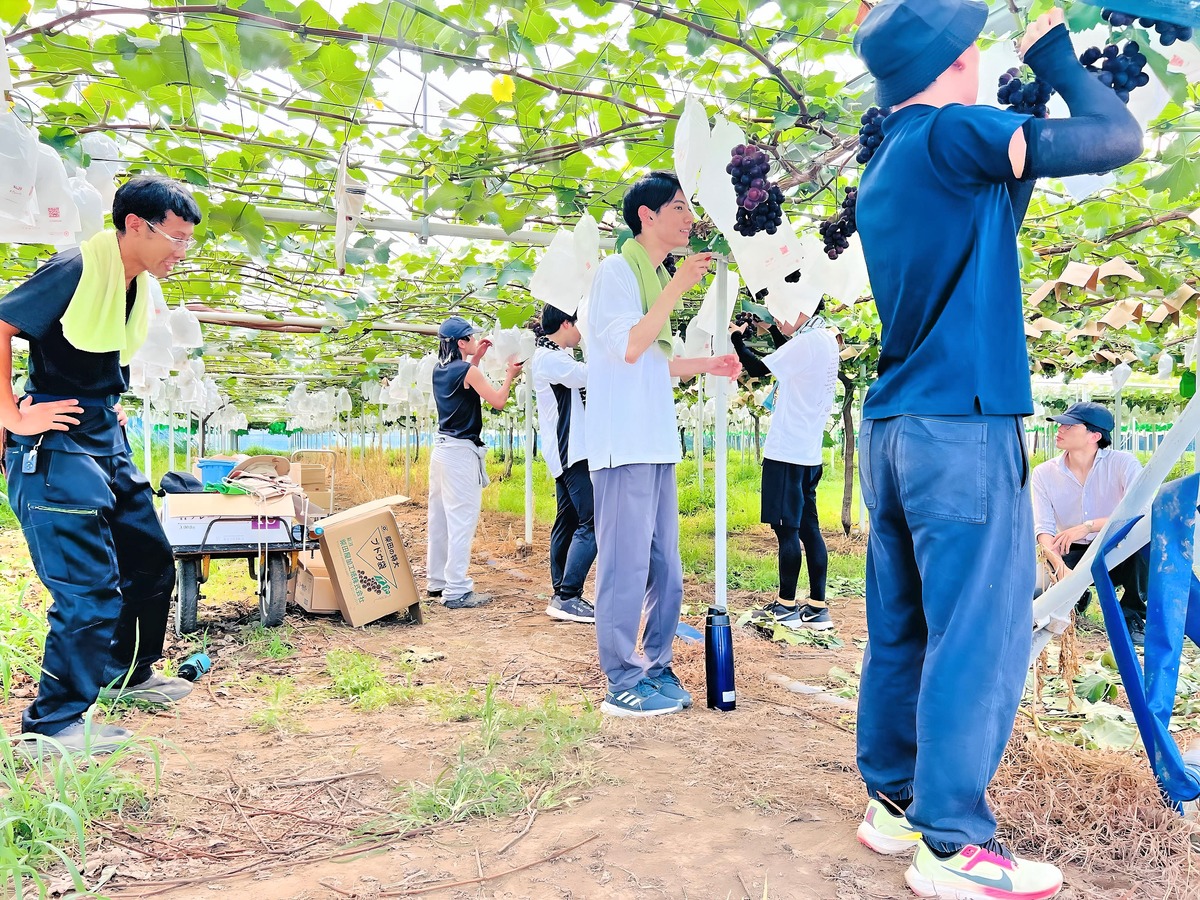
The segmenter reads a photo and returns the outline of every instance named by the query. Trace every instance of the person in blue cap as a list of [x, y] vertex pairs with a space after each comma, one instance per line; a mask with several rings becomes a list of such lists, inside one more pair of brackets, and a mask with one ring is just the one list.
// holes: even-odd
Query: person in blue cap
[[[1080, 402], [1048, 420], [1058, 423], [1055, 442], [1062, 454], [1037, 466], [1032, 472], [1032, 484], [1036, 539], [1059, 580], [1065, 576], [1081, 559], [1143, 468], [1135, 454], [1111, 448], [1114, 416], [1100, 403]], [[1138, 552], [1112, 569], [1113, 582], [1122, 587], [1121, 610], [1134, 645], [1144, 646], [1148, 561]], [[1077, 602], [1077, 611], [1084, 612], [1090, 599], [1090, 591]]]
[[508, 360], [505, 381], [497, 389], [477, 366], [492, 344], [478, 335], [483, 331], [460, 316], [450, 316], [439, 327], [439, 360], [433, 371], [433, 392], [440, 422], [431, 455], [429, 475], [427, 537], [427, 589], [429, 597], [440, 598], [443, 605], [450, 609], [480, 607], [490, 602], [490, 595], [475, 593], [473, 580], [468, 575], [471, 547], [480, 512], [483, 488], [489, 483], [485, 465], [486, 451], [481, 435], [483, 425], [481, 401], [486, 401], [496, 410], [503, 409], [509, 398], [512, 384], [521, 371], [521, 362]]
[[[32, 753], [41, 749], [91, 755], [112, 752], [132, 737], [127, 729], [91, 721], [87, 711], [99, 699], [129, 698], [169, 706], [192, 691], [190, 682], [161, 674], [152, 667], [161, 657], [175, 575], [173, 553], [155, 511], [150, 483], [132, 462], [120, 397], [129, 387], [129, 360], [146, 338], [151, 310], [151, 278], [164, 278], [186, 257], [202, 214], [194, 198], [183, 185], [160, 175], [133, 177], [114, 194], [112, 227], [55, 256], [0, 301], [0, 424], [10, 432], [5, 457], [10, 502], [26, 537], [35, 571], [53, 598], [37, 697], [22, 715], [22, 748]], [[24, 395], [18, 405], [7, 389], [12, 382], [12, 338], [29, 341], [28, 369]]]
[[1099, 173], [1129, 163], [1141, 153], [1142, 131], [1118, 97], [1079, 64], [1058, 8], [1035, 20], [1019, 47], [1032, 71], [1058, 91], [1071, 111], [1067, 120], [1040, 119], [976, 104], [979, 91], [979, 37], [988, 17], [988, 4], [976, 0], [884, 0], [869, 12], [853, 39], [856, 51], [875, 79], [877, 103], [892, 110], [882, 122], [883, 137], [859, 179], [856, 219], [883, 333], [877, 380], [867, 394], [860, 436], [860, 483], [871, 516], [866, 575], [868, 641], [863, 664], [857, 725], [858, 765], [870, 797], [858, 839], [884, 854], [916, 851], [904, 877], [916, 894], [927, 897], [1045, 898], [1059, 892], [1062, 875], [1054, 865], [1017, 858], [995, 838], [996, 822], [984, 795], [1010, 736], [1031, 652], [1034, 551], [1028, 463], [1022, 419], [1033, 410], [1016, 236], [1037, 177]]

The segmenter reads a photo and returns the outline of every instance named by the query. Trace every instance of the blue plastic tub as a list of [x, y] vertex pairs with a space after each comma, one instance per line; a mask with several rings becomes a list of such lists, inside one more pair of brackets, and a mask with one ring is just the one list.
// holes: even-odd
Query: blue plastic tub
[[201, 481], [206, 487], [210, 484], [220, 484], [232, 471], [236, 464], [234, 460], [212, 459], [199, 459], [195, 462], [201, 473]]

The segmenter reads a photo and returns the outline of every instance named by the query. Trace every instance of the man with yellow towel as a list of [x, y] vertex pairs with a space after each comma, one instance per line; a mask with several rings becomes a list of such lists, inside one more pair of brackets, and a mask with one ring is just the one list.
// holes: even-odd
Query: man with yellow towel
[[[81, 247], [56, 254], [29, 279], [0, 300], [0, 424], [10, 432], [5, 453], [10, 501], [24, 531], [36, 572], [53, 598], [38, 697], [22, 714], [23, 749], [95, 754], [113, 751], [132, 735], [125, 729], [93, 723], [85, 714], [96, 699], [124, 696], [155, 703], [171, 704], [191, 691], [190, 682], [163, 676], [152, 668], [161, 656], [174, 578], [173, 556], [153, 508], [151, 485], [132, 463], [119, 398], [128, 388], [128, 362], [146, 338], [150, 312], [149, 279], [165, 277], [185, 257], [202, 214], [183, 185], [158, 175], [133, 177], [115, 193], [112, 229], [86, 240]], [[14, 336], [29, 342], [28, 378], [20, 402], [10, 395]]]

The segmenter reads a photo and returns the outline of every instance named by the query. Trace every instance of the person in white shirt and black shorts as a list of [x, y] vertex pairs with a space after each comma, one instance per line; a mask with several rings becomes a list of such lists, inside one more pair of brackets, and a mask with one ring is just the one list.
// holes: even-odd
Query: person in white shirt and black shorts
[[[779, 599], [755, 613], [756, 621], [772, 621], [797, 630], [825, 630], [834, 627], [826, 602], [828, 552], [820, 528], [816, 498], [817, 487], [823, 472], [823, 436], [834, 402], [839, 362], [837, 338], [818, 315], [811, 318], [802, 314], [795, 324], [769, 327], [777, 349], [763, 358], [745, 344], [744, 335], [751, 323], [747, 321], [731, 326], [731, 340], [746, 373], [762, 378], [773, 374], [777, 381], [775, 405], [764, 451], [761, 498], [761, 521], [773, 528], [779, 545]], [[810, 596], [802, 606], [795, 599], [802, 557], [807, 557]]]

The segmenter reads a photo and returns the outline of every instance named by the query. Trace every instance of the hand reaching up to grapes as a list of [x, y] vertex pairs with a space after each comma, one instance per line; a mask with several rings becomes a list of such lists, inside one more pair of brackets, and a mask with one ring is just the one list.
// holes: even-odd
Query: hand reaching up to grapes
[[704, 276], [708, 271], [713, 257], [712, 253], [700, 253], [689, 256], [677, 263], [676, 273], [672, 279], [683, 292], [690, 289], [700, 283]]
[[1064, 23], [1064, 17], [1063, 10], [1057, 7], [1040, 16], [1030, 24], [1018, 46], [1018, 54], [1023, 59], [1026, 52], [1046, 34], [1056, 26]]

